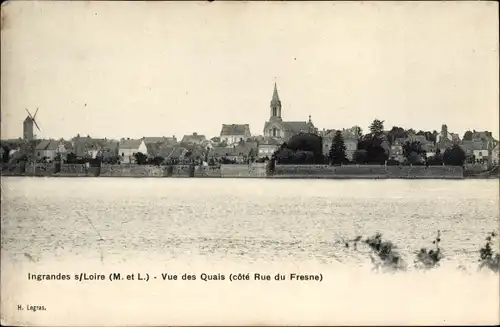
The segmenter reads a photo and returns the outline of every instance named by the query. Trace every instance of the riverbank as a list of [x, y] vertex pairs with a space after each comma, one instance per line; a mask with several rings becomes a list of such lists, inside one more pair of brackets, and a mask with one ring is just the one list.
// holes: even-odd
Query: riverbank
[[498, 168], [496, 175], [491, 173], [485, 174], [464, 174], [462, 167], [448, 166], [396, 166], [374, 165], [345, 165], [341, 166], [319, 165], [276, 165], [272, 172], [267, 163], [255, 163], [253, 164], [231, 164], [215, 166], [174, 165], [166, 166], [139, 165], [131, 164], [114, 165], [104, 164], [99, 167], [90, 167], [84, 164], [33, 164], [2, 166], [2, 176], [55, 177], [124, 177], [147, 178], [253, 178], [290, 179], [435, 179], [498, 178]]

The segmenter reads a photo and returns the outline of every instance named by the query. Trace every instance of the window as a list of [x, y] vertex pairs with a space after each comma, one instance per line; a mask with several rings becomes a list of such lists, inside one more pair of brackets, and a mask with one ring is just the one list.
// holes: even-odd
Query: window
[[122, 157], [124, 157], [124, 153], [122, 151]]

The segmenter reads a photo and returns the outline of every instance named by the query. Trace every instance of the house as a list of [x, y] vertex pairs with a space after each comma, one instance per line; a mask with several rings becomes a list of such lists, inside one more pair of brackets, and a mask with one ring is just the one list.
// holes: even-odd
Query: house
[[423, 148], [427, 143], [428, 145], [427, 137], [426, 139], [425, 135], [418, 135], [413, 133], [409, 133], [407, 138], [404, 140], [407, 142], [417, 142], [421, 144]]
[[135, 154], [139, 152], [145, 154], [143, 155], [148, 155], [148, 151], [145, 143], [143, 139], [122, 139], [119, 144], [118, 149], [118, 154], [120, 157], [121, 162], [126, 163], [135, 163]]
[[65, 155], [67, 151], [66, 148], [66, 144], [64, 140], [42, 140], [35, 148], [35, 156], [37, 160], [44, 159], [48, 161], [52, 161], [56, 159], [57, 156], [61, 155]]
[[196, 132], [191, 135], [186, 135], [182, 138], [181, 143], [184, 144], [197, 144], [201, 145], [206, 139], [204, 135], [198, 135]]
[[445, 150], [455, 144], [459, 144], [460, 143], [460, 139], [458, 134], [448, 132], [447, 124], [443, 124], [441, 128], [441, 132], [436, 136], [436, 148], [440, 149], [440, 150], [443, 154]]
[[209, 158], [219, 161], [225, 159], [239, 163], [244, 163], [248, 160], [257, 158], [258, 154], [258, 147], [257, 143], [253, 142], [245, 142], [237, 145], [233, 145], [232, 147], [216, 147], [211, 150], [208, 155]]
[[397, 142], [398, 139], [397, 138], [391, 146], [391, 152], [390, 150], [391, 155], [391, 159], [395, 160], [401, 163], [405, 162], [405, 158], [406, 159], [403, 152], [403, 146], [404, 142]]
[[473, 150], [473, 156], [475, 160], [476, 163], [483, 163], [488, 162], [488, 161], [490, 158], [490, 154], [488, 149], [480, 149], [478, 150]]
[[78, 157], [88, 157], [95, 158], [98, 156], [103, 156], [104, 152], [110, 156], [113, 155], [113, 156], [117, 155], [118, 141], [109, 140], [106, 138], [93, 138], [89, 136], [83, 137], [82, 138], [79, 134], [72, 139], [71, 143], [70, 143], [73, 149], [72, 152]]
[[238, 143], [242, 141], [246, 141], [251, 135], [250, 131], [249, 124], [223, 124], [221, 129], [220, 136], [220, 141], [225, 143], [231, 145]]
[[495, 148], [492, 149], [491, 156], [491, 161], [492, 165], [496, 166], [499, 165], [499, 160], [500, 156], [499, 151], [499, 144], [497, 143], [495, 147]]
[[265, 140], [261, 141], [258, 145], [258, 157], [260, 158], [264, 158], [266, 157], [271, 158], [271, 157], [275, 151], [279, 149], [280, 145], [280, 143], [276, 140], [272, 138], [268, 138]]
[[300, 133], [316, 133], [318, 132], [311, 120], [311, 116], [309, 116], [309, 121], [283, 121], [282, 116], [282, 105], [278, 93], [276, 84], [275, 82], [272, 98], [270, 104], [270, 116], [269, 120], [265, 122], [263, 131], [265, 137], [273, 137], [287, 142], [291, 137]]
[[[345, 147], [346, 158], [351, 161], [354, 159], [354, 155], [357, 150], [359, 138], [358, 127], [354, 125], [354, 127], [348, 129], [344, 129], [340, 130], [343, 138]], [[328, 156], [337, 130], [331, 129], [323, 132], [323, 155]]]
[[214, 142], [211, 140], [206, 140], [202, 142], [201, 145], [204, 149], [210, 149], [214, 147]]

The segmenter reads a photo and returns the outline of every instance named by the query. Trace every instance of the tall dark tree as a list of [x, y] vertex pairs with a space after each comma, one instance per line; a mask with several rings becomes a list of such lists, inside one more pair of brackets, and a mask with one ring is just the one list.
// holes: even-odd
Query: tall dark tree
[[[385, 150], [382, 146], [382, 139], [371, 135], [366, 135], [363, 139], [358, 142], [358, 150], [366, 150], [366, 155], [359, 151], [357, 157], [356, 162], [360, 163], [379, 164], [385, 164], [385, 162], [388, 158], [388, 155]], [[364, 162], [360, 162], [361, 158], [363, 158]]]
[[445, 165], [458, 166], [463, 166], [464, 163], [466, 158], [466, 154], [460, 146], [456, 144], [455, 144], [450, 147], [451, 148], [446, 149], [443, 155], [443, 161]]
[[331, 147], [329, 153], [329, 159], [330, 163], [336, 165], [344, 163], [346, 160], [346, 149], [344, 139], [343, 139], [341, 131], [337, 131], [333, 139]]
[[369, 128], [372, 135], [376, 137], [378, 137], [382, 135], [384, 128], [384, 124], [383, 126], [384, 121], [377, 119], [375, 119], [372, 123]]
[[2, 145], [3, 152], [4, 150], [2, 160], [4, 163], [7, 163], [9, 160], [10, 147], [6, 145], [4, 145], [3, 147]]
[[[300, 134], [292, 136], [289, 140], [286, 148], [291, 150], [295, 152], [301, 151], [308, 152], [312, 152], [314, 158], [313, 163], [322, 163], [324, 160], [324, 156], [322, 150], [322, 144], [323, 140], [320, 136], [310, 133], [300, 133]], [[307, 157], [310, 158], [309, 154]]]

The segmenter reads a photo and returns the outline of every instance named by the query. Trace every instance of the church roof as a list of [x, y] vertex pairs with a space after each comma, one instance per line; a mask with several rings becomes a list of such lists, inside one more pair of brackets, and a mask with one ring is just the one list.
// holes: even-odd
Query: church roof
[[249, 124], [223, 124], [222, 127], [220, 135], [222, 136], [227, 135], [245, 135], [247, 131], [250, 132], [249, 129]]
[[304, 131], [304, 132], [308, 131], [310, 127], [308, 123], [304, 121], [284, 121], [283, 124], [285, 128], [286, 129], [295, 134], [296, 133], [300, 133], [298, 132]]

